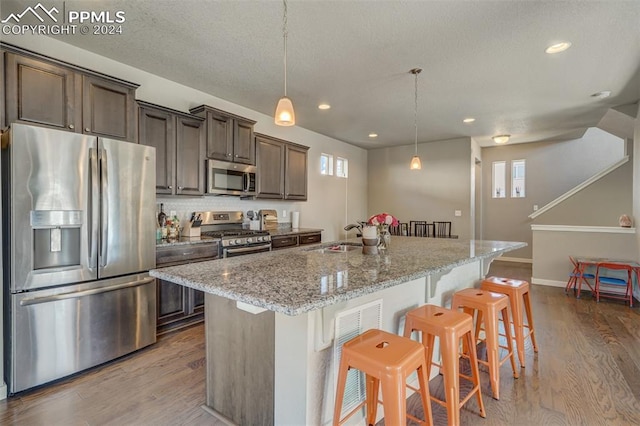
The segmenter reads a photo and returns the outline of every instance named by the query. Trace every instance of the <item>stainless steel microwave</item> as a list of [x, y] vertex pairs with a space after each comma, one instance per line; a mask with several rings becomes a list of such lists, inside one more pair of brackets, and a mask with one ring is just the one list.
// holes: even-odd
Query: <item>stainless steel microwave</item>
[[216, 195], [256, 196], [256, 167], [252, 165], [247, 165], [214, 160], [207, 160], [207, 194]]

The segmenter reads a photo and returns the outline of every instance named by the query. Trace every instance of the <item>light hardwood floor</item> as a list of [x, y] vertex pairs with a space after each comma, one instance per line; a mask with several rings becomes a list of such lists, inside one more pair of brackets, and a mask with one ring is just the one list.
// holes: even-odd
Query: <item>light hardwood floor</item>
[[[597, 304], [586, 294], [579, 301], [559, 288], [532, 286], [533, 309], [539, 353], [534, 355], [530, 342], [526, 342], [526, 367], [520, 370], [520, 379], [512, 379], [509, 362], [501, 368], [500, 401], [491, 398], [486, 369], [481, 373], [483, 399], [488, 418], [479, 418], [473, 398], [461, 411], [461, 425], [640, 425], [640, 308], [630, 309], [619, 302], [607, 300]], [[199, 407], [204, 403], [205, 385], [203, 327], [199, 326], [162, 336], [156, 345], [91, 371], [35, 391], [27, 392], [0, 402], [0, 425], [221, 425]], [[494, 261], [489, 274], [531, 280], [531, 265]], [[446, 424], [446, 410], [432, 402], [435, 425]], [[438, 376], [429, 383], [433, 395], [441, 393], [442, 379]], [[421, 409], [418, 399], [411, 397], [408, 404], [412, 412], [420, 415]]]

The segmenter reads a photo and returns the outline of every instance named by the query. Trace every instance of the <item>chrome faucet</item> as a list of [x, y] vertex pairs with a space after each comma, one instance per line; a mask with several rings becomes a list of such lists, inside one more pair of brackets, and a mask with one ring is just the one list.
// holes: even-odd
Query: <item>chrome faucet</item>
[[349, 231], [355, 228], [357, 229], [359, 234], [363, 233], [362, 232], [362, 226], [359, 224], [350, 224], [344, 227], [345, 232], [346, 231]]

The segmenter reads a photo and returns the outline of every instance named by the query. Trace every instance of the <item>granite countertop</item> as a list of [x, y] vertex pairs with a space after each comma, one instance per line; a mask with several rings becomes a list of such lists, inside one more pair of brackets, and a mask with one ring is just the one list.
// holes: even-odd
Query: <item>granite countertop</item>
[[[151, 270], [149, 275], [258, 307], [293, 316], [368, 294], [437, 272], [442, 271], [480, 259], [492, 257], [526, 246], [523, 242], [442, 239], [392, 236], [390, 247], [385, 255], [363, 255], [360, 247], [346, 252], [334, 252], [326, 249], [339, 243], [324, 243], [299, 247], [283, 251], [263, 253]], [[344, 240], [348, 244], [359, 244], [359, 239]]]
[[295, 235], [302, 234], [315, 233], [319, 233], [323, 231], [323, 229], [309, 228], [284, 228], [280, 229], [269, 230], [269, 233], [272, 237], [277, 236]]

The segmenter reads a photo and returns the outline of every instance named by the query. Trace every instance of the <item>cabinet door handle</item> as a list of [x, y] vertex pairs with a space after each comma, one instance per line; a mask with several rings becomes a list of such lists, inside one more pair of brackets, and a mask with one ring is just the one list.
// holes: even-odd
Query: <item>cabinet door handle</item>
[[184, 187], [180, 186], [178, 186], [179, 191], [180, 190], [184, 189]]
[[68, 125], [69, 129], [73, 129], [76, 127], [72, 124], [70, 124]]
[[230, 157], [233, 155], [230, 153], [228, 153], [227, 156]]
[[85, 131], [89, 132], [90, 130], [91, 132], [90, 128], [85, 128]]
[[174, 186], [170, 185], [169, 184], [168, 189], [173, 189], [173, 187]]
[[236, 154], [235, 156], [236, 158], [240, 156]]

